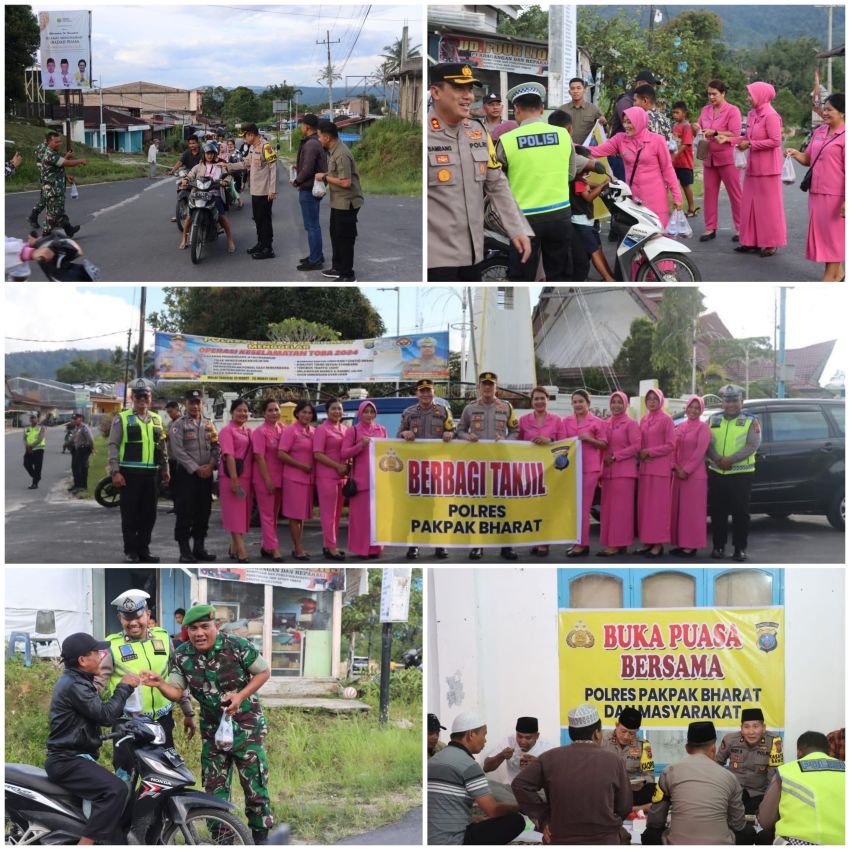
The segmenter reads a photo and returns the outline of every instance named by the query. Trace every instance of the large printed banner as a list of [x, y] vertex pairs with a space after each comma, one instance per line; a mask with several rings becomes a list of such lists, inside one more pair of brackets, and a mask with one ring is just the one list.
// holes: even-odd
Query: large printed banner
[[784, 609], [780, 607], [728, 609], [695, 608], [683, 609], [618, 609], [608, 610], [562, 609], [559, 613], [560, 708], [562, 729], [568, 727], [568, 710], [586, 701], [597, 707], [604, 726], [612, 726], [623, 706], [635, 706], [643, 716], [642, 727], [683, 728], [695, 720], [710, 720], [720, 727], [739, 727], [742, 708], [761, 706], [769, 729], [784, 729]]
[[439, 62], [458, 62], [467, 63], [474, 68], [540, 75], [545, 74], [548, 68], [548, 45], [521, 44], [515, 41], [473, 36], [443, 35], [438, 42]]
[[182, 381], [262, 383], [367, 383], [425, 378], [448, 380], [448, 331], [342, 342], [285, 343], [281, 342], [232, 340], [185, 334], [155, 333], [155, 376], [157, 381]]
[[323, 569], [271, 568], [253, 567], [241, 568], [233, 566], [229, 567], [199, 567], [199, 577], [210, 579], [267, 585], [316, 591], [332, 590], [337, 591], [345, 590], [345, 569]]
[[377, 439], [370, 442], [372, 545], [421, 545], [458, 548], [536, 545], [577, 542], [580, 534], [581, 496], [581, 453], [575, 438], [540, 446], [524, 441], [412, 441]]
[[89, 90], [91, 86], [91, 11], [59, 11], [55, 12], [39, 12], [41, 76], [41, 82], [43, 90], [78, 89]]

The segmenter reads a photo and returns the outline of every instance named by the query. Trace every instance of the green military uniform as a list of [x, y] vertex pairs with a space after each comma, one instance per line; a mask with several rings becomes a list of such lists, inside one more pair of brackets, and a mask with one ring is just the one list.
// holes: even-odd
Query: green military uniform
[[[217, 750], [214, 737], [222, 716], [221, 698], [224, 694], [242, 690], [254, 675], [267, 669], [266, 663], [252, 643], [240, 637], [219, 633], [211, 652], [199, 653], [189, 641], [175, 650], [167, 682], [171, 685], [189, 690], [200, 706], [202, 780], [206, 791], [224, 800], [229, 800], [232, 771], [235, 766], [243, 791], [249, 827], [253, 830], [267, 830], [273, 825], [273, 819], [268, 790], [268, 762], [263, 744], [268, 728], [258, 697], [253, 695], [242, 703], [233, 717], [234, 744], [230, 751]], [[203, 617], [194, 618], [191, 608], [183, 622], [188, 625]], [[195, 606], [203, 610], [209, 606]]]
[[50, 233], [54, 228], [61, 228], [67, 231], [70, 227], [70, 222], [65, 212], [65, 200], [66, 178], [63, 155], [43, 143], [36, 148], [36, 160], [39, 170], [41, 193], [38, 202], [30, 213], [31, 222], [37, 220], [41, 211], [46, 208], [47, 215], [44, 227], [44, 234]]

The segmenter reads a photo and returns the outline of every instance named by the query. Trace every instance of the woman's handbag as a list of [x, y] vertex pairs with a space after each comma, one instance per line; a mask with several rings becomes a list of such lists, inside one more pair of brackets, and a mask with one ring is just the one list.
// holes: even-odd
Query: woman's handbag
[[[347, 499], [357, 495], [358, 490], [357, 485], [353, 477], [353, 464], [349, 471], [349, 476], [342, 488], [342, 493]], [[354, 426], [354, 438], [356, 444], [357, 435], [356, 426]]]
[[813, 169], [820, 156], [827, 145], [833, 141], [839, 136], [843, 135], [843, 131], [840, 133], [834, 134], [832, 139], [828, 140], [821, 149], [814, 161], [804, 176], [800, 183], [800, 189], [804, 192], [808, 192], [811, 186]]

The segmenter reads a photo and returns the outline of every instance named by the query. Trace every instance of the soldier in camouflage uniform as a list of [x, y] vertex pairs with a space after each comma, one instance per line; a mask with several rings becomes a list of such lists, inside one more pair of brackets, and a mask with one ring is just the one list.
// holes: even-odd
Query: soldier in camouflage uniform
[[72, 226], [65, 212], [66, 168], [87, 164], [86, 160], [76, 160], [71, 158], [72, 150], [68, 151], [64, 157], [59, 153], [62, 137], [57, 131], [48, 131], [45, 138], [45, 143], [36, 147], [36, 158], [39, 168], [41, 191], [39, 200], [31, 212], [28, 221], [34, 228], [38, 228], [38, 216], [46, 207], [47, 215], [43, 234], [49, 234], [54, 228], [62, 228], [68, 236], [72, 236], [79, 230], [79, 226]]
[[[186, 612], [184, 623], [188, 630], [189, 642], [182, 644], [174, 653], [167, 681], [153, 673], [143, 673], [144, 685], [158, 688], [167, 699], [177, 702], [186, 688], [200, 705], [200, 714], [202, 779], [206, 792], [229, 801], [232, 772], [235, 766], [244, 793], [247, 820], [256, 844], [264, 842], [273, 819], [268, 791], [268, 762], [263, 744], [268, 728], [256, 691], [270, 678], [268, 666], [252, 643], [243, 638], [219, 632], [214, 609], [208, 605], [196, 605]], [[218, 749], [214, 739], [224, 709], [233, 718], [234, 746], [226, 751]]]

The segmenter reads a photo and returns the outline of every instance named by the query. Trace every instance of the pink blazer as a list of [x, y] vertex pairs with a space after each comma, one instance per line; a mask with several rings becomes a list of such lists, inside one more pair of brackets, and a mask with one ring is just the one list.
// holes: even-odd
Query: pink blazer
[[[348, 426], [342, 425], [337, 429], [333, 427], [328, 419], [316, 429], [313, 445], [313, 453], [322, 452], [335, 462], [342, 463], [343, 459], [341, 453], [343, 437]], [[315, 478], [337, 480], [341, 477], [337, 471], [317, 461], [314, 465]]]
[[608, 445], [605, 455], [613, 454], [616, 462], [608, 466], [603, 465], [602, 479], [619, 478], [638, 478], [636, 457], [641, 447], [641, 433], [639, 424], [629, 417], [626, 416], [616, 421], [612, 418], [606, 421], [605, 439]]
[[[588, 412], [583, 421], [579, 423], [575, 415], [570, 415], [563, 420], [565, 431], [567, 437], [577, 437], [582, 433], [587, 432], [595, 439], [605, 441], [607, 437], [607, 428], [605, 422], [593, 414]], [[603, 451], [589, 444], [582, 442], [582, 467], [583, 475], [591, 474], [596, 475], [602, 470]]]
[[[290, 455], [299, 462], [312, 465], [315, 471], [316, 463], [313, 456], [313, 444], [315, 433], [315, 428], [310, 426], [305, 430], [300, 423], [296, 422], [286, 427], [279, 441], [278, 448]], [[315, 474], [306, 472], [281, 461], [282, 469], [282, 480], [308, 484], [313, 480]]]
[[[807, 150], [813, 164], [819, 155], [812, 172], [811, 194], [836, 195], [844, 196], [845, 178], [845, 138], [843, 129], [832, 136], [827, 135], [829, 129], [825, 124], [815, 130]], [[825, 146], [823, 153], [820, 157], [819, 153]]]
[[[727, 102], [723, 104], [715, 119], [714, 114], [714, 107], [710, 104], [706, 105], [701, 111], [698, 121], [700, 127], [733, 134], [735, 140], [740, 140], [740, 135], [742, 122], [740, 110], [735, 106]], [[734, 164], [734, 143], [718, 144], [713, 137], [709, 140], [709, 157], [703, 161], [703, 166], [718, 167]]]
[[650, 453], [649, 458], [640, 461], [640, 475], [645, 476], [669, 477], [671, 473], [675, 443], [675, 427], [672, 419], [667, 413], [659, 412], [655, 416], [645, 415], [640, 422], [641, 439], [641, 449], [648, 449]]
[[[362, 438], [365, 434], [361, 425], [356, 425], [348, 427], [343, 438], [341, 453], [343, 460], [354, 459], [352, 470], [352, 476], [357, 485], [359, 490], [369, 490], [370, 483], [369, 446], [362, 443]], [[375, 438], [383, 438], [387, 436], [386, 429], [381, 425], [373, 425], [368, 436]]]
[[686, 423], [682, 423], [676, 428], [675, 441], [674, 466], [683, 469], [693, 479], [699, 480], [707, 479], [707, 472], [705, 462], [705, 455], [712, 438], [708, 423], [701, 422], [699, 428], [686, 428]]
[[749, 176], [768, 176], [781, 174], [783, 165], [781, 141], [782, 137], [782, 118], [772, 107], [766, 107], [760, 116], [757, 110], [752, 110], [748, 113], [746, 137], [751, 143], [745, 174]]
[[547, 413], [542, 426], [537, 425], [534, 411], [524, 415], [519, 420], [519, 432], [518, 439], [522, 441], [530, 441], [539, 436], [547, 437], [555, 441], [562, 440], [567, 436], [564, 431], [562, 419], [555, 414]]

